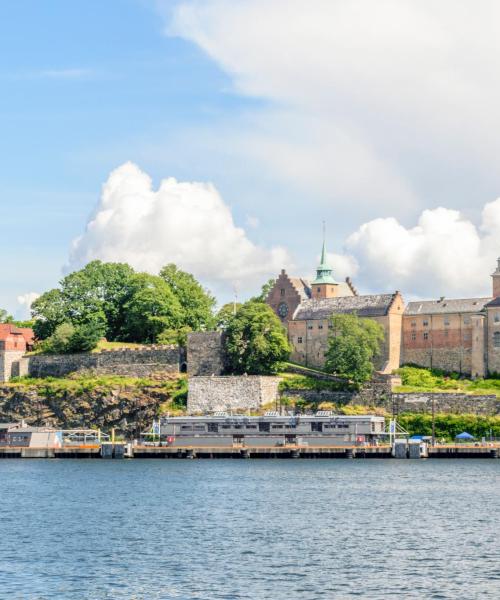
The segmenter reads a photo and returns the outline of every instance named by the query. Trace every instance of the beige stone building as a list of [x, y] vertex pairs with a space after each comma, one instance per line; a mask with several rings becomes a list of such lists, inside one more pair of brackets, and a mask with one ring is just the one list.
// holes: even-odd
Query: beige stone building
[[410, 302], [405, 310], [403, 318], [403, 340], [401, 360], [403, 364], [411, 364], [457, 372], [482, 378], [488, 374], [500, 373], [500, 258], [497, 267], [492, 276], [492, 296], [463, 299], [449, 299], [443, 297], [437, 300]]
[[268, 295], [267, 302], [275, 312], [287, 328], [292, 350], [291, 360], [307, 366], [320, 367], [324, 365], [330, 327], [331, 315], [342, 313], [355, 313], [362, 317], [373, 319], [384, 327], [385, 339], [382, 353], [378, 361], [377, 368], [383, 372], [390, 373], [400, 365], [402, 318], [404, 307], [403, 299], [398, 291], [390, 294], [359, 295], [349, 278], [344, 282], [337, 282], [333, 276], [331, 267], [327, 264], [325, 244], [323, 244], [321, 262], [317, 269], [315, 280], [311, 282], [304, 278], [290, 277], [283, 269]]
[[303, 278], [291, 277], [283, 270], [268, 295], [267, 302], [273, 309], [286, 327], [292, 348], [292, 361], [308, 366], [320, 367], [324, 365], [330, 327], [331, 315], [341, 313], [352, 313], [377, 321], [384, 327], [385, 339], [382, 354], [376, 366], [382, 372], [389, 373], [403, 364], [410, 364], [480, 377], [500, 372], [500, 258], [493, 276], [492, 296], [461, 299], [448, 299], [443, 297], [436, 300], [412, 301], [405, 308], [402, 296], [398, 291], [388, 294], [359, 295], [350, 279], [339, 283], [333, 278], [332, 269], [326, 262], [325, 244], [323, 244], [321, 263], [317, 269], [316, 278], [311, 282]]

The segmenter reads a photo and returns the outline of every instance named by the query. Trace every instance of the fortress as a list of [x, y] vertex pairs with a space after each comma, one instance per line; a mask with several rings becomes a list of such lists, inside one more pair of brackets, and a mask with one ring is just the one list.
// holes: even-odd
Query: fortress
[[[360, 295], [350, 279], [340, 282], [335, 280], [332, 267], [328, 264], [325, 242], [313, 282], [300, 277], [292, 277], [282, 270], [265, 300], [286, 327], [292, 350], [291, 361], [310, 367], [324, 367], [332, 314], [355, 313], [360, 317], [372, 319], [382, 325], [386, 336], [375, 367], [380, 372], [388, 375], [404, 363], [463, 374], [477, 378], [500, 372], [500, 258], [492, 277], [492, 295], [487, 297], [414, 301], [405, 304], [400, 292]], [[173, 373], [186, 370], [190, 376], [218, 375], [225, 371], [223, 336], [218, 332], [202, 332], [189, 334], [186, 360], [184, 349], [176, 347], [154, 347], [94, 354], [51, 356], [25, 356], [33, 344], [33, 331], [2, 323], [0, 327], [0, 382], [6, 382], [14, 375], [49, 376], [61, 377], [73, 372], [83, 370], [140, 377], [159, 372]]]
[[327, 263], [325, 243], [323, 245], [320, 264], [312, 282], [300, 277], [291, 277], [283, 269], [265, 300], [286, 327], [292, 348], [292, 360], [305, 366], [322, 367], [325, 360], [331, 315], [341, 313], [352, 313], [375, 320], [383, 326], [385, 333], [385, 342], [376, 368], [383, 373], [390, 373], [404, 363], [430, 368], [437, 368], [477, 377], [500, 372], [500, 258], [492, 279], [492, 296], [461, 299], [440, 298], [435, 300], [416, 301], [405, 304], [399, 291], [381, 294], [359, 295], [349, 277], [343, 282], [335, 281], [332, 267]]

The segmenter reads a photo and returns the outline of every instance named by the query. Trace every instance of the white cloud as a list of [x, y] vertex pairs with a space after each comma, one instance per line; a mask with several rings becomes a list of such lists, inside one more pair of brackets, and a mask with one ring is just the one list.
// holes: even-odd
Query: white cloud
[[24, 294], [17, 296], [17, 302], [23, 307], [29, 310], [30, 309], [32, 304], [36, 299], [40, 297], [40, 294], [35, 292], [29, 292]]
[[236, 93], [268, 101], [237, 117], [230, 133], [213, 135], [225, 147], [257, 162], [278, 178], [309, 193], [308, 202], [327, 204], [342, 221], [390, 214], [401, 218], [416, 217], [424, 207], [444, 205], [448, 196], [460, 208], [473, 205], [477, 192], [496, 193], [500, 184], [496, 159], [500, 152], [500, 110], [500, 40], [496, 26], [500, 18], [500, 4], [493, 0], [483, 0], [480, 11], [469, 0], [348, 0], [247, 0], [183, 0], [174, 9], [164, 1], [168, 35], [177, 35], [195, 43], [231, 77]]
[[104, 185], [97, 209], [87, 224], [85, 232], [73, 242], [68, 268], [74, 270], [94, 259], [129, 262], [136, 269], [157, 273], [162, 266], [171, 262], [192, 273], [217, 291], [227, 292], [236, 283], [250, 293], [269, 276], [274, 275], [289, 261], [286, 251], [280, 247], [264, 248], [253, 244], [243, 229], [235, 225], [230, 208], [226, 205], [213, 185], [199, 182], [179, 182], [173, 178], [164, 179], [157, 190], [153, 189], [150, 177], [129, 161], [112, 172]]
[[[436, 298], [442, 295], [468, 297], [482, 294], [491, 296], [491, 282], [489, 276], [496, 266], [496, 259], [500, 251], [500, 198], [485, 205], [482, 211], [482, 220], [479, 226], [464, 218], [459, 211], [442, 208], [423, 211], [414, 227], [406, 228], [394, 218], [379, 218], [366, 223], [348, 237], [345, 245], [346, 253], [341, 260], [354, 259], [359, 268], [355, 282], [361, 290], [380, 291], [401, 290], [406, 297]], [[335, 257], [331, 261], [335, 266]]]

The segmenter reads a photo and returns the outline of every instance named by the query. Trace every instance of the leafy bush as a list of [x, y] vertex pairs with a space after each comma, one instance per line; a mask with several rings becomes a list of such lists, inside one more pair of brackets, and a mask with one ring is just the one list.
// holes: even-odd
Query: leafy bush
[[[447, 441], [452, 441], [461, 432], [466, 431], [472, 435], [477, 439], [481, 439], [482, 437], [489, 438], [491, 430], [492, 437], [500, 437], [500, 417], [497, 416], [491, 417], [463, 414], [464, 415], [448, 414], [435, 414], [435, 435], [438, 440], [443, 439]], [[432, 433], [432, 415], [428, 414], [403, 414], [398, 416], [398, 423], [412, 435], [426, 435], [430, 436]]]
[[53, 334], [41, 343], [41, 347], [43, 352], [51, 354], [59, 354], [85, 352], [95, 349], [101, 337], [104, 329], [95, 323], [86, 323], [75, 327], [70, 323], [66, 322], [57, 326]]

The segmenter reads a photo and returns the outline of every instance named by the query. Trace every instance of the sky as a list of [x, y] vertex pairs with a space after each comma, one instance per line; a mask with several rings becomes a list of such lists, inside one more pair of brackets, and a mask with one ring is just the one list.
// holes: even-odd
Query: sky
[[263, 282], [284, 268], [293, 275], [312, 276], [319, 256], [323, 219], [327, 225], [327, 244], [336, 278], [351, 276], [361, 293], [401, 290], [405, 298], [488, 295], [500, 245], [500, 43], [496, 29], [500, 16], [500, 5], [494, 1], [432, 0], [159, 0], [4, 0], [0, 5], [0, 206], [2, 213], [0, 306], [20, 317], [26, 315], [32, 298], [56, 285], [63, 275], [94, 259], [130, 262], [135, 268], [154, 272], [170, 261], [193, 273], [224, 302], [236, 291], [243, 298], [255, 293]]

